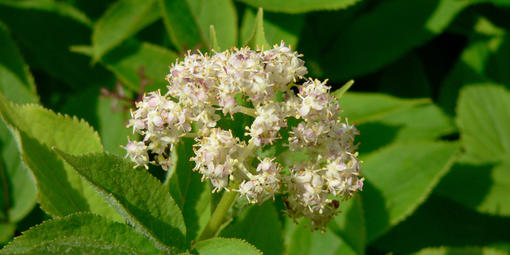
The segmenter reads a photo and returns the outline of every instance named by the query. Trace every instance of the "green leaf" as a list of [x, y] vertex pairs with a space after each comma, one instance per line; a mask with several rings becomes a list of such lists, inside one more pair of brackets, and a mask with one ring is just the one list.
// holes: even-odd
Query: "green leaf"
[[193, 171], [195, 164], [190, 159], [194, 154], [193, 148], [194, 140], [190, 138], [182, 138], [180, 143], [175, 144], [172, 152], [173, 168], [168, 174], [171, 174], [168, 184], [170, 193], [183, 213], [187, 231], [187, 241], [194, 240], [205, 227], [211, 215], [211, 193], [207, 183], [201, 181], [201, 175]]
[[370, 245], [381, 251], [391, 251], [400, 254], [409, 254], [418, 251], [423, 248], [445, 246], [463, 247], [471, 247], [475, 246], [484, 247], [490, 247], [505, 250], [508, 255], [510, 244], [509, 239], [510, 219], [507, 217], [498, 217], [481, 214], [474, 211], [452, 201], [432, 194], [427, 201], [416, 210], [414, 214], [394, 228], [388, 233]]
[[462, 144], [466, 152], [466, 156], [477, 162], [496, 161], [509, 158], [510, 152], [510, 92], [502, 87], [488, 83], [470, 86], [463, 89], [460, 94], [457, 109], [458, 116], [457, 121], [459, 127]]
[[197, 21], [193, 14], [189, 4], [187, 0], [159, 0], [159, 6], [164, 23], [170, 39], [180, 52], [197, 47], [200, 48], [203, 41], [202, 35]]
[[483, 248], [471, 247], [443, 247], [439, 248], [427, 248], [419, 251], [414, 255], [503, 255], [507, 253], [501, 251], [491, 248], [481, 247]]
[[275, 0], [238, 0], [256, 7], [261, 7], [267, 10], [277, 12], [298, 13], [321, 10], [334, 10], [346, 8], [360, 1], [361, 0], [316, 0], [312, 1], [304, 0]]
[[217, 34], [217, 39], [219, 47], [221, 50], [230, 48], [237, 45], [238, 29], [237, 22], [237, 12], [232, 0], [217, 0], [213, 1], [207, 0], [187, 0], [193, 14], [196, 19], [199, 29], [201, 32], [202, 37], [211, 49], [211, 43], [209, 34], [211, 25], [213, 25]]
[[347, 26], [338, 31], [338, 39], [322, 56], [322, 66], [332, 79], [339, 80], [351, 79], [374, 71], [396, 60], [406, 53], [428, 41], [444, 30], [458, 13], [468, 5], [470, 1], [444, 0], [420, 0], [416, 1], [396, 0], [382, 2], [375, 6], [371, 11], [361, 15]]
[[6, 138], [0, 138], [0, 194], [0, 221], [2, 221], [14, 223], [19, 221], [27, 215], [35, 205], [37, 198], [37, 192], [35, 183], [27, 168], [23, 164], [15, 141], [8, 131], [4, 124], [0, 122], [0, 133], [7, 134]]
[[507, 193], [510, 189], [510, 162], [507, 160], [497, 164], [493, 164], [476, 165], [465, 163], [456, 163], [445, 177], [441, 181], [435, 191], [435, 193], [453, 200], [475, 210], [482, 213], [486, 213], [503, 216], [510, 216], [510, 198]]
[[210, 50], [214, 50], [218, 52], [222, 50], [218, 44], [216, 32], [214, 26], [215, 25], [210, 25], [209, 36], [209, 48]]
[[109, 8], [95, 25], [92, 37], [93, 53], [93, 58], [94, 62], [99, 61], [107, 52], [120, 44], [125, 40], [147, 26], [151, 24], [160, 18], [159, 7], [157, 4], [156, 0], [141, 1], [135, 0], [119, 0]]
[[339, 101], [343, 96], [350, 88], [354, 83], [354, 80], [351, 80], [346, 83], [340, 88], [334, 92], [334, 95]]
[[[120, 81], [134, 91], [139, 92], [142, 83], [141, 70], [148, 81], [150, 86], [147, 90], [154, 90], [166, 88], [168, 84], [164, 77], [169, 73], [168, 66], [176, 60], [178, 56], [176, 53], [167, 49], [150, 43], [137, 41], [134, 39], [129, 39], [103, 57], [100, 61], [108, 69], [113, 72]], [[86, 46], [75, 46], [71, 50], [90, 56], [91, 48]]]
[[264, 32], [264, 26], [263, 9], [259, 8], [256, 16], [252, 30], [251, 35], [248, 40], [243, 44], [250, 47], [253, 49], [262, 48], [266, 49], [270, 49], [271, 47], [267, 41], [266, 40]]
[[99, 67], [91, 67], [89, 58], [70, 52], [69, 47], [73, 45], [90, 43], [91, 22], [83, 13], [71, 6], [61, 1], [43, 0], [34, 0], [16, 1], [0, 0], [0, 16], [2, 20], [9, 28], [19, 47], [23, 49], [23, 55], [27, 57], [27, 62], [32, 69], [42, 70], [50, 76], [64, 82], [68, 87], [81, 88], [104, 83], [109, 76], [105, 70]]
[[33, 78], [29, 71], [28, 67], [25, 63], [17, 47], [10, 37], [7, 27], [0, 22], [0, 40], [2, 43], [2, 47], [0, 47], [0, 91], [13, 102], [20, 103], [37, 102], [38, 99]]
[[[64, 115], [58, 115], [38, 105], [25, 105], [21, 106], [9, 103], [0, 93], [0, 115], [16, 138], [24, 162], [34, 175], [39, 188], [50, 192], [39, 192], [39, 198], [42, 208], [52, 216], [63, 216], [73, 212], [88, 210], [115, 219], [120, 219], [116, 212], [74, 172], [71, 167], [65, 164], [48, 147], [55, 147], [72, 154], [77, 154], [102, 151], [102, 147], [97, 133], [84, 121]], [[55, 178], [63, 185], [54, 185]], [[65, 197], [68, 193], [73, 195]]]
[[357, 254], [360, 255], [365, 254], [366, 238], [366, 231], [363, 207], [360, 196], [356, 196], [349, 200], [340, 202], [339, 210], [340, 214], [334, 217], [332, 221], [328, 224], [329, 230], [333, 231], [335, 234], [343, 240], [346, 246]]
[[200, 255], [222, 255], [226, 254], [233, 255], [262, 255], [262, 253], [253, 246], [245, 241], [237, 239], [229, 238], [214, 238], [202, 241], [195, 244], [194, 247]]
[[312, 232], [303, 222], [298, 225], [289, 219], [285, 223], [285, 234], [286, 254], [293, 254], [312, 255], [316, 254], [331, 255], [358, 255], [351, 247], [351, 246], [344, 241], [337, 235], [331, 231], [327, 231], [323, 233], [319, 231]]
[[16, 224], [12, 223], [0, 223], [0, 245], [6, 241], [13, 236], [16, 229]]
[[[282, 40], [288, 45], [293, 47], [297, 46], [300, 34], [305, 22], [305, 15], [297, 14], [289, 15], [291, 14], [273, 13], [265, 13], [263, 23], [265, 36], [270, 46], [271, 45], [280, 44]], [[248, 40], [251, 34], [256, 18], [256, 8], [246, 8], [243, 18], [241, 28], [241, 41], [243, 42]]]
[[352, 121], [359, 123], [364, 123], [381, 119], [385, 119], [387, 115], [393, 113], [418, 105], [430, 102], [430, 99], [404, 99], [390, 96], [385, 94], [350, 92], [344, 96], [340, 96], [341, 90], [337, 90], [332, 93], [337, 98], [341, 97], [339, 103], [345, 115]]
[[417, 141], [428, 141], [435, 140], [441, 136], [452, 133], [455, 129], [453, 121], [435, 105], [428, 99], [400, 99], [381, 94], [365, 94], [352, 92], [344, 96], [339, 102], [344, 111], [342, 115], [350, 121], [355, 123], [361, 134], [357, 139], [360, 143], [360, 154], [372, 152], [389, 144], [394, 143], [413, 143]]
[[240, 238], [247, 241], [255, 246], [267, 255], [275, 255], [282, 254], [283, 250], [283, 235], [282, 228], [278, 213], [275, 208], [272, 201], [267, 201], [261, 205], [254, 205], [242, 211], [240, 215], [221, 232], [219, 236], [226, 237], [232, 237]]
[[116, 105], [116, 100], [114, 99], [100, 96], [97, 103], [97, 115], [99, 128], [98, 128], [102, 143], [105, 151], [111, 152], [120, 155], [125, 155], [126, 150], [119, 146], [127, 143], [127, 136], [132, 134], [132, 130], [126, 127], [129, 114], [127, 110], [122, 109], [122, 106]]
[[389, 146], [363, 159], [362, 174], [366, 179], [366, 185], [361, 193], [366, 217], [367, 237], [368, 243], [384, 233], [411, 214], [427, 197], [442, 177], [447, 173], [456, 157], [458, 145], [454, 143], [422, 142], [407, 144], [397, 144]]
[[0, 251], [0, 254], [35, 254], [42, 253], [46, 254], [79, 253], [92, 253], [96, 254], [96, 252], [112, 254], [154, 254], [158, 252], [149, 240], [135, 231], [127, 225], [110, 221], [102, 217], [93, 214], [85, 213], [78, 213], [64, 217], [46, 221], [24, 232], [22, 236], [17, 237], [9, 244]]
[[57, 150], [58, 154], [68, 163], [110, 203], [117, 211], [123, 217], [139, 232], [151, 239], [160, 250], [174, 251], [178, 248], [184, 248], [184, 243], [186, 230], [183, 217], [179, 208], [163, 185], [148, 172], [144, 169], [134, 168], [134, 163], [118, 156], [107, 153], [99, 153], [76, 156]]

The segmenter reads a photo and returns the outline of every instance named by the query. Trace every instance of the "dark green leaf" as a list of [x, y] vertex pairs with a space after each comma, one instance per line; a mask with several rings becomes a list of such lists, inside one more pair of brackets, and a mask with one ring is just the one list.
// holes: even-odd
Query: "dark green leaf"
[[340, 214], [334, 217], [332, 221], [328, 225], [329, 229], [339, 236], [349, 248], [359, 255], [365, 254], [366, 238], [366, 229], [363, 208], [360, 195], [349, 200], [340, 202], [340, 206], [339, 208]]
[[414, 214], [393, 229], [388, 233], [376, 241], [372, 245], [382, 251], [386, 251], [390, 250], [395, 253], [404, 254], [412, 253], [424, 248], [445, 246], [460, 247], [472, 247], [477, 246], [492, 247], [505, 250], [507, 254], [510, 250], [510, 219], [507, 217], [499, 217], [480, 214], [459, 204], [455, 203], [448, 199], [433, 195], [425, 203], [418, 208]]
[[366, 178], [366, 184], [362, 193], [364, 210], [366, 217], [367, 237], [368, 243], [384, 233], [411, 214], [427, 197], [442, 177], [447, 173], [456, 157], [458, 145], [454, 143], [421, 142], [409, 144], [396, 144], [385, 148], [373, 154], [367, 158], [363, 158], [362, 173]]
[[179, 51], [184, 51], [188, 49], [192, 49], [196, 47], [200, 48], [204, 45], [201, 45], [204, 40], [202, 37], [197, 19], [193, 15], [193, 13], [187, 0], [158, 0], [161, 13], [163, 17], [164, 23], [170, 38]]
[[244, 209], [238, 217], [220, 233], [220, 236], [225, 237], [234, 237], [244, 239], [255, 246], [267, 255], [275, 255], [282, 254], [283, 250], [283, 235], [281, 223], [279, 219], [278, 213], [273, 205], [274, 201], [268, 201], [261, 205], [253, 205], [248, 208]]
[[134, 168], [134, 163], [128, 160], [109, 153], [99, 153], [76, 156], [57, 150], [59, 155], [68, 163], [110, 203], [117, 211], [123, 217], [139, 232], [150, 238], [159, 249], [170, 251], [184, 247], [186, 229], [183, 217], [179, 208], [163, 185], [144, 169]]
[[25, 232], [0, 251], [1, 254], [59, 254], [68, 253], [77, 254], [90, 253], [97, 254], [97, 252], [104, 254], [154, 254], [158, 253], [150, 241], [135, 231], [127, 225], [110, 221], [102, 217], [93, 214], [83, 213], [79, 213], [64, 217], [46, 221], [39, 225]]
[[245, 241], [237, 239], [229, 238], [214, 238], [202, 241], [195, 244], [194, 247], [200, 255], [222, 255], [226, 254], [233, 255], [262, 255], [262, 253], [253, 246]]
[[160, 18], [159, 7], [157, 4], [156, 0], [139, 1], [137, 0], [118, 0], [116, 4], [112, 5], [103, 15], [99, 21], [95, 24], [92, 37], [93, 55], [93, 61], [99, 61], [107, 52], [120, 44], [129, 37], [135, 34], [142, 29]]
[[440, 248], [426, 248], [414, 254], [417, 255], [502, 255], [506, 254], [505, 252], [501, 251], [491, 248], [480, 248], [468, 247], [464, 248], [456, 247], [442, 247]]
[[171, 176], [168, 182], [170, 192], [175, 201], [183, 213], [187, 231], [187, 241], [194, 240], [205, 227], [211, 215], [210, 200], [211, 202], [211, 193], [207, 183], [201, 181], [201, 175], [193, 170], [195, 164], [189, 159], [194, 156], [193, 147], [194, 141], [190, 138], [182, 138], [181, 142], [175, 145], [172, 153], [173, 165], [171, 172]]
[[508, 160], [498, 164], [473, 165], [466, 163], [456, 163], [447, 175], [442, 180], [434, 192], [440, 195], [449, 198], [470, 208], [472, 208], [482, 213], [486, 213], [503, 216], [510, 216], [510, 197], [508, 193], [510, 189], [510, 163]]
[[385, 65], [394, 61], [414, 48], [424, 43], [443, 31], [458, 13], [468, 5], [470, 1], [444, 0], [420, 0], [416, 1], [397, 0], [380, 2], [374, 9], [360, 16], [346, 27], [342, 27], [339, 33], [337, 41], [322, 55], [323, 59], [322, 66], [332, 79], [339, 80], [351, 79], [377, 70]]

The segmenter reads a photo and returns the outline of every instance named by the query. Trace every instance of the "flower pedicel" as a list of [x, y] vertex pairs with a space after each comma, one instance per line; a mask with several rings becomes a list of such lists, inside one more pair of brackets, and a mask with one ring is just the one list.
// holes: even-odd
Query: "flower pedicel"
[[[353, 139], [359, 133], [355, 127], [339, 117], [341, 110], [325, 81], [307, 79], [301, 86], [295, 83], [304, 79], [307, 70], [300, 55], [282, 43], [269, 50], [257, 51], [248, 48], [234, 49], [211, 55], [201, 53], [187, 54], [183, 61], [173, 64], [167, 77], [169, 84], [167, 94], [161, 95], [160, 91], [148, 93], [136, 106], [136, 110], [131, 113], [130, 127], [143, 137], [143, 141], [130, 141], [125, 147], [128, 156], [139, 166], [145, 166], [149, 163], [158, 164], [165, 170], [171, 167], [170, 155], [173, 146], [184, 136], [195, 137], [195, 155], [192, 159], [196, 164], [195, 169], [214, 186], [213, 192], [224, 190], [235, 191], [252, 203], [261, 203], [280, 193], [283, 197], [288, 215], [294, 219], [304, 217], [310, 220], [312, 229], [322, 229], [338, 211], [339, 200], [345, 200], [364, 187]], [[257, 149], [275, 146], [279, 142], [283, 142], [291, 153], [299, 153], [307, 155], [307, 160], [295, 162], [290, 165], [282, 165], [277, 158], [254, 158]], [[236, 112], [251, 116], [255, 119], [246, 129], [247, 141], [242, 141], [233, 135], [232, 130], [221, 129], [217, 124], [223, 114], [233, 116]], [[283, 141], [280, 133], [288, 128], [288, 140]], [[289, 125], [290, 118], [298, 125]], [[155, 156], [151, 162], [149, 155]]]

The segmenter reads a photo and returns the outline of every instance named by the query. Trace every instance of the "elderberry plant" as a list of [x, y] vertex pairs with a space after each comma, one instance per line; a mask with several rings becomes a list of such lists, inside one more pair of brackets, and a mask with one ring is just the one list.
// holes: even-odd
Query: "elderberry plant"
[[[262, 203], [280, 194], [285, 203], [286, 214], [295, 220], [303, 217], [310, 220], [312, 230], [322, 229], [338, 212], [339, 201], [347, 200], [364, 187], [356, 150], [355, 137], [359, 133], [355, 126], [340, 117], [341, 109], [336, 98], [330, 94], [330, 87], [323, 81], [305, 77], [307, 70], [300, 55], [282, 43], [268, 50], [254, 50], [247, 47], [208, 54], [188, 52], [183, 61], [177, 62], [172, 65], [166, 79], [169, 83], [167, 93], [161, 94], [160, 90], [146, 94], [131, 113], [129, 126], [142, 139], [130, 141], [125, 147], [128, 157], [138, 166], [159, 165], [166, 170], [172, 168], [172, 150], [182, 137], [191, 137], [195, 138], [194, 155], [191, 159], [195, 164], [194, 170], [202, 175], [202, 180], [209, 180], [213, 187], [212, 192], [224, 191], [239, 195], [250, 203]], [[282, 162], [277, 154], [271, 157], [255, 156], [257, 152], [271, 150], [273, 147], [284, 147], [291, 154], [305, 154], [307, 159], [288, 163]], [[240, 127], [246, 130], [243, 139], [234, 135], [234, 130], [222, 127], [219, 123], [222, 118], [229, 118]], [[237, 117], [239, 113], [252, 118], [251, 123]]]

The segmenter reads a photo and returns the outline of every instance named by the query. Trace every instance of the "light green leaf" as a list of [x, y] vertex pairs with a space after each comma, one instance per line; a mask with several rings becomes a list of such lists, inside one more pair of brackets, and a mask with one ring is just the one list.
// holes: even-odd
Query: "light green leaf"
[[82, 253], [92, 253], [96, 254], [96, 251], [102, 254], [156, 254], [158, 252], [149, 240], [135, 231], [127, 225], [110, 221], [102, 217], [93, 214], [85, 213], [78, 213], [63, 217], [46, 221], [24, 232], [22, 236], [17, 237], [9, 244], [0, 251], [0, 254], [43, 254]]
[[193, 148], [194, 140], [190, 138], [182, 138], [180, 143], [176, 144], [172, 152], [173, 168], [168, 174], [172, 173], [168, 183], [170, 193], [183, 213], [187, 231], [187, 241], [194, 240], [197, 236], [205, 227], [211, 215], [211, 193], [207, 183], [200, 180], [202, 176], [198, 173], [193, 171], [195, 164], [189, 159], [194, 155]]
[[510, 189], [510, 163], [508, 160], [494, 165], [489, 164], [481, 165], [476, 165], [465, 163], [456, 163], [445, 177], [441, 181], [435, 191], [436, 194], [449, 198], [477, 211], [482, 213], [486, 213], [503, 216], [510, 216], [510, 197], [508, 193]]
[[16, 224], [12, 223], [0, 223], [0, 245], [6, 241], [13, 236], [16, 229]]
[[496, 161], [509, 158], [510, 152], [510, 92], [502, 87], [494, 84], [487, 83], [470, 86], [463, 89], [460, 94], [457, 109], [458, 116], [457, 121], [460, 131], [461, 140], [467, 157], [479, 162]]
[[[388, 95], [375, 93], [367, 93], [351, 92], [341, 97], [339, 101], [340, 107], [343, 109], [344, 115], [348, 117], [350, 121], [353, 121], [357, 123], [364, 123], [387, 118], [386, 115], [400, 111], [404, 109], [410, 108], [416, 105], [425, 104], [431, 101], [428, 99], [405, 99], [394, 97]], [[338, 98], [341, 91], [336, 89], [333, 93], [333, 95]]]
[[312, 232], [307, 226], [306, 223], [302, 222], [298, 225], [287, 218], [285, 225], [285, 234], [286, 254], [315, 255], [315, 254], [328, 255], [357, 255], [357, 253], [344, 241], [337, 235], [331, 231], [327, 231], [323, 233], [319, 231]]
[[238, 30], [237, 21], [237, 12], [232, 0], [187, 0], [193, 14], [197, 21], [198, 26], [203, 38], [211, 49], [211, 43], [209, 33], [210, 26], [214, 24], [217, 39], [220, 50], [228, 49], [237, 45]]
[[68, 51], [71, 45], [90, 43], [91, 21], [79, 10], [68, 4], [61, 1], [45, 0], [34, 0], [16, 1], [0, 0], [0, 16], [18, 42], [18, 46], [23, 49], [23, 54], [30, 57], [26, 59], [31, 68], [44, 71], [51, 77], [65, 82], [66, 87], [81, 88], [89, 86], [97, 86], [97, 84], [104, 84], [109, 75], [105, 70], [99, 67], [91, 67], [89, 58]]
[[139, 1], [137, 0], [119, 0], [109, 8], [95, 25], [92, 37], [93, 53], [93, 60], [96, 62], [100, 60], [107, 52], [120, 44], [125, 40], [153, 22], [160, 18], [159, 7], [157, 4], [156, 0]]
[[366, 217], [367, 237], [368, 243], [384, 233], [411, 214], [427, 197], [439, 181], [448, 171], [456, 158], [456, 153], [458, 149], [458, 145], [454, 143], [422, 142], [407, 144], [397, 144], [389, 146], [363, 159], [362, 174], [366, 179], [366, 184], [362, 193], [364, 210]]
[[278, 213], [275, 208], [272, 201], [267, 201], [261, 205], [253, 205], [243, 210], [240, 215], [221, 232], [219, 236], [226, 237], [232, 237], [240, 238], [247, 241], [255, 246], [267, 255], [275, 255], [282, 254], [283, 250], [283, 235], [282, 228]]
[[263, 9], [259, 8], [256, 16], [252, 30], [251, 35], [248, 40], [243, 44], [250, 47], [253, 49], [262, 48], [266, 49], [270, 49], [271, 47], [265, 38], [264, 27]]
[[109, 153], [99, 153], [76, 156], [57, 150], [58, 154], [68, 163], [110, 203], [124, 219], [128, 221], [139, 232], [151, 239], [160, 250], [173, 251], [179, 248], [184, 248], [186, 230], [183, 217], [179, 208], [164, 186], [148, 172], [144, 169], [134, 168], [134, 163], [128, 160]]
[[204, 45], [201, 45], [204, 40], [201, 33], [197, 19], [193, 15], [193, 13], [187, 0], [158, 0], [161, 13], [167, 31], [170, 39], [179, 51], [184, 51], [198, 47], [199, 49]]
[[443, 247], [439, 248], [427, 248], [419, 251], [414, 255], [503, 255], [507, 253], [501, 251], [491, 248], [481, 247], [483, 248], [471, 247]]
[[214, 50], [218, 52], [222, 50], [218, 44], [216, 32], [214, 26], [215, 25], [210, 25], [209, 34], [209, 48], [210, 50]]
[[[39, 199], [42, 207], [52, 216], [63, 216], [72, 212], [88, 210], [115, 219], [119, 219], [118, 215], [101, 197], [82, 181], [80, 177], [67, 165], [62, 162], [48, 147], [55, 147], [72, 154], [77, 154], [102, 151], [102, 147], [97, 133], [84, 121], [64, 115], [59, 115], [38, 105], [25, 105], [21, 106], [9, 103], [0, 93], [0, 115], [17, 139], [19, 148], [25, 164], [32, 172], [36, 178], [38, 187], [53, 191], [54, 196], [49, 193], [39, 192]], [[54, 179], [58, 177], [63, 186], [53, 185]], [[73, 194], [71, 199], [59, 200], [69, 194]], [[75, 204], [74, 201], [82, 201]]]
[[201, 241], [195, 244], [194, 247], [200, 255], [222, 255], [226, 254], [233, 255], [262, 255], [262, 253], [250, 244], [243, 240], [230, 238], [213, 238], [207, 240]]
[[312, 1], [306, 0], [245, 0], [239, 0], [255, 7], [261, 7], [265, 9], [270, 11], [292, 13], [298, 13], [321, 10], [334, 10], [346, 8], [360, 1], [361, 0], [316, 0]]
[[332, 221], [328, 224], [329, 230], [333, 231], [335, 234], [343, 240], [346, 246], [357, 254], [360, 255], [365, 254], [366, 238], [366, 231], [364, 214], [360, 195], [345, 201], [341, 201], [339, 208], [340, 214], [334, 217]]
[[28, 67], [25, 63], [17, 47], [10, 37], [7, 27], [0, 22], [0, 40], [2, 43], [2, 47], [0, 47], [0, 91], [8, 98], [12, 101], [18, 103], [28, 103], [37, 102], [38, 99], [33, 78], [29, 71]]
[[[294, 48], [298, 45], [299, 36], [304, 24], [305, 19], [305, 15], [299, 14], [289, 15], [291, 14], [273, 13], [265, 13], [264, 18], [264, 30], [265, 36], [270, 46], [271, 45], [279, 44], [282, 40], [287, 44]], [[253, 29], [256, 17], [256, 9], [252, 8], [246, 8], [241, 27], [241, 41], [247, 41], [249, 38]]]
[[322, 56], [322, 66], [332, 79], [339, 80], [351, 79], [374, 71], [396, 60], [406, 53], [426, 42], [444, 30], [460, 11], [471, 3], [467, 1], [447, 0], [419, 0], [415, 1], [401, 0], [384, 1], [377, 4], [371, 11], [361, 15], [347, 26], [338, 31], [338, 39]]

